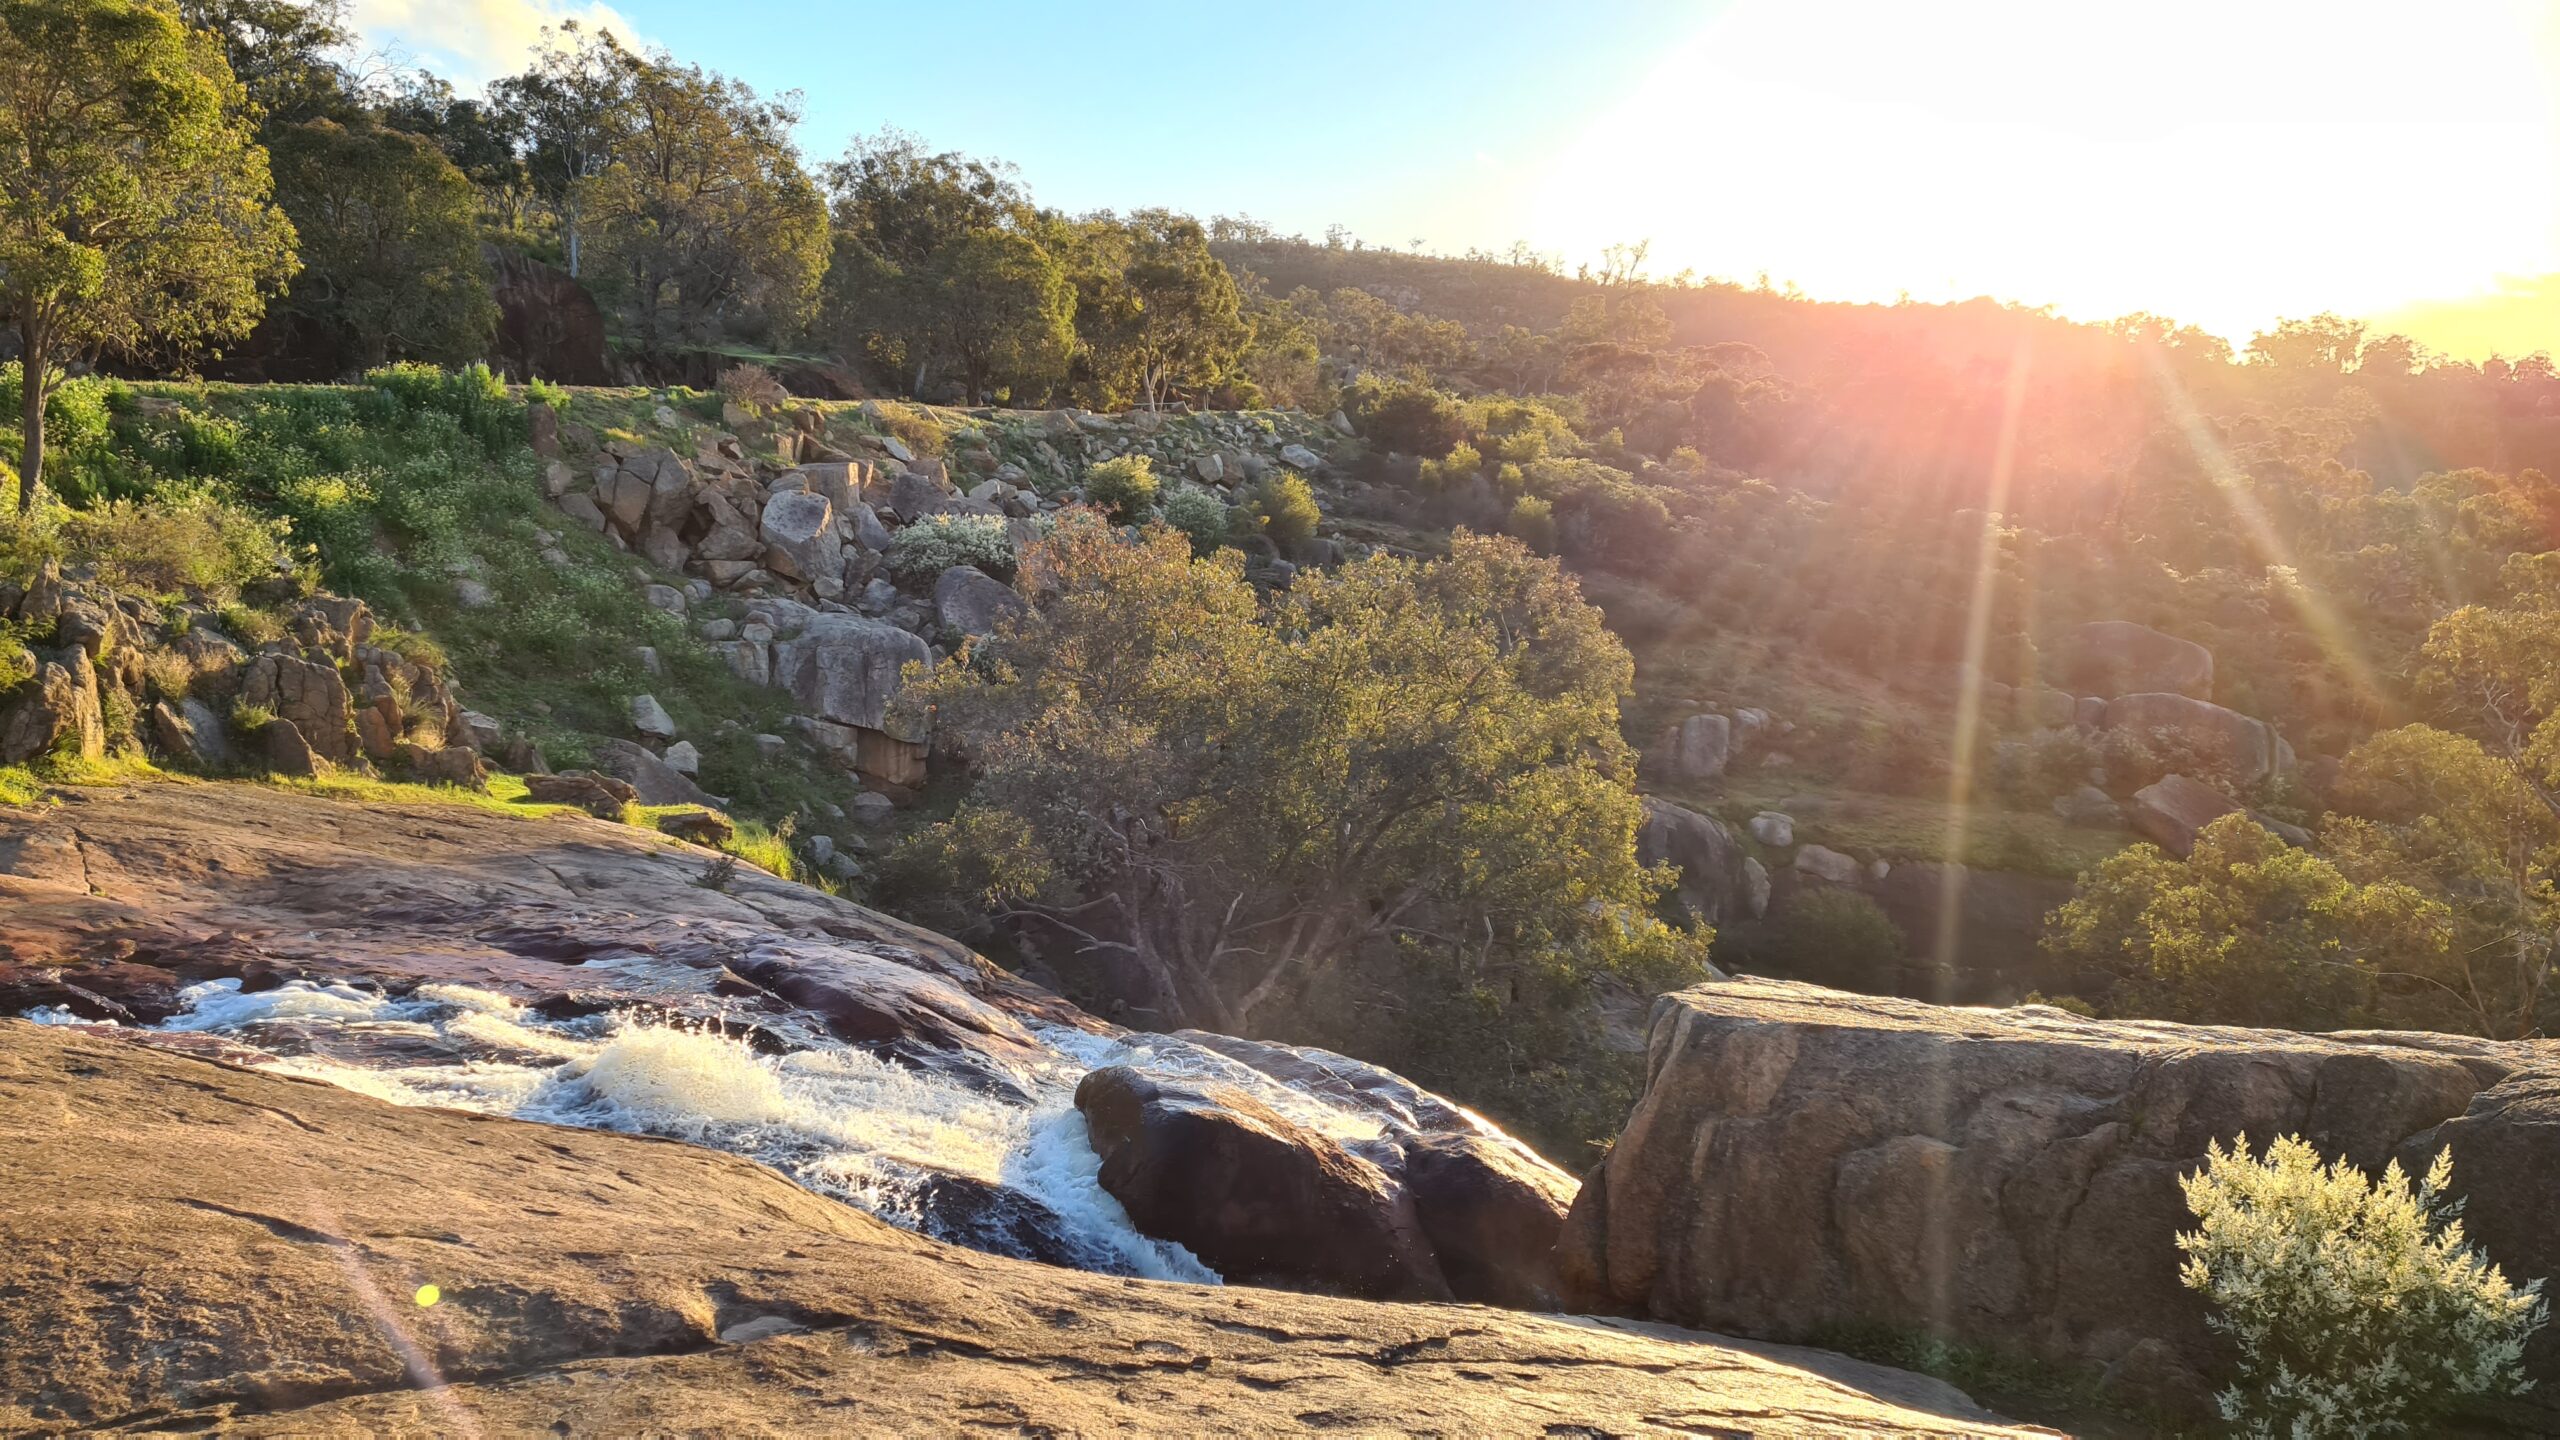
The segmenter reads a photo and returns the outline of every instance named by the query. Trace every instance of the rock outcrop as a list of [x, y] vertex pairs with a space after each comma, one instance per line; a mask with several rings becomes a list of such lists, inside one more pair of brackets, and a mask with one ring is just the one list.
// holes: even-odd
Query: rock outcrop
[[[2463, 1202], [2466, 1236], [2498, 1261], [2510, 1279], [2545, 1277], [2547, 1292], [2560, 1281], [2560, 1227], [2552, 1224], [2552, 1208], [2560, 1196], [2560, 1062], [2512, 1076], [2476, 1094], [2462, 1114], [2403, 1143], [2399, 1157], [2407, 1174], [2420, 1174], [2439, 1151], [2450, 1148], [2454, 1164], [2452, 1194]], [[2528, 1369], [2543, 1378], [2533, 1399], [2542, 1407], [2560, 1407], [2551, 1376], [2560, 1376], [2560, 1333], [2547, 1325], [2528, 1343]], [[2538, 1416], [2545, 1429], [2560, 1424], [2560, 1416]]]
[[[1538, 1292], [1567, 1183], [1446, 1100], [1341, 1056], [1219, 1037], [1127, 1037], [948, 941], [645, 830], [563, 814], [523, 820], [464, 805], [353, 803], [258, 786], [203, 783], [57, 789], [41, 807], [0, 808], [0, 1009], [124, 1028], [0, 1021], [0, 1431], [207, 1427], [239, 1433], [813, 1430], [933, 1434], [990, 1414], [1060, 1430], [1329, 1426], [1507, 1432], [1559, 1422], [1637, 1428], [1668, 1414], [1687, 1424], [1832, 1434], [2007, 1433], [1945, 1386], [1869, 1366], [1649, 1327], [1137, 1281], [947, 1246], [928, 1236], [1112, 1272], [1040, 1199], [998, 1180], [931, 1168], [915, 1176], [900, 1229], [740, 1156], [699, 1146], [384, 1102], [272, 1072], [262, 1030], [207, 1029], [192, 984], [221, 979], [232, 1003], [287, 990], [307, 1009], [274, 1012], [334, 1065], [432, 1066], [452, 1037], [435, 1025], [296, 1031], [380, 1003], [439, 1006], [463, 986], [499, 1031], [596, 1048], [538, 1019], [688, 1024], [799, 1075], [880, 1078], [884, 1104], [925, 1085], [942, 1098], [922, 1110], [866, 1113], [866, 1123], [920, 1122], [899, 1154], [987, 1104], [1024, 1106], [1064, 1036], [1227, 1076], [1257, 1097], [1232, 1112], [1257, 1126], [1276, 1097], [1332, 1115], [1339, 1138], [1275, 1161], [1385, 1176], [1402, 1192], [1414, 1294], [1445, 1278], [1497, 1297]], [[622, 1072], [626, 1096], [689, 1097], [712, 1108], [657, 1132], [700, 1138], [722, 1113], [766, 1124], [774, 1100], [681, 1068]], [[602, 1055], [563, 1083], [604, 1084]]]
[[1757, 867], [1720, 820], [1649, 796], [1643, 801], [1645, 818], [1637, 839], [1638, 858], [1646, 865], [1670, 864], [1680, 872], [1672, 900], [1689, 918], [1711, 925], [1744, 918], [1758, 918], [1766, 909], [1768, 897], [1765, 875], [1755, 886], [1749, 873]]
[[1030, 606], [1012, 588], [969, 566], [954, 566], [945, 570], [935, 582], [932, 597], [936, 617], [944, 629], [963, 636], [990, 636], [1004, 620], [1026, 614]]
[[[2549, 1176], [2560, 1159], [2560, 1129], [2541, 1129], [2560, 1046], [2431, 1035], [2314, 1035], [2081, 1019], [2057, 1010], [1965, 1011], [1769, 981], [1733, 980], [1664, 996], [1652, 1012], [1646, 1089], [1621, 1138], [1579, 1194], [1558, 1256], [1574, 1304], [1773, 1338], [1802, 1338], [1847, 1326], [1930, 1334], [2104, 1376], [2143, 1400], [2196, 1403], [2221, 1359], [2198, 1298], [2180, 1286], [2174, 1236], [2191, 1222], [2177, 1184], [2214, 1141], [2296, 1134], [2368, 1168], [2445, 1141], [2472, 1155], [2470, 1226], [2484, 1241], [2547, 1225], [2548, 1190], [2508, 1176]], [[2550, 1258], [2547, 1238], [2517, 1243], [2517, 1264]]]
[[686, 1145], [416, 1108], [88, 1034], [0, 1019], [0, 1431], [40, 1433], [120, 1426], [254, 1435], [751, 1433], [932, 1434], [985, 1423], [1057, 1433], [1338, 1429], [1459, 1434], [1532, 1433], [1559, 1426], [1841, 1436], [2024, 1435], [1940, 1382], [1830, 1356], [1649, 1326], [1129, 1281], [959, 1250], [899, 1231], [742, 1159]]
[[751, 613], [770, 619], [778, 638], [771, 644], [771, 683], [789, 692], [803, 711], [815, 719], [820, 744], [844, 756], [860, 773], [895, 784], [912, 785], [923, 779], [925, 733], [911, 720], [895, 715], [891, 707], [908, 665], [931, 668], [933, 653], [920, 637], [892, 625], [858, 615], [784, 610], [777, 602], [761, 602]]
[[1722, 776], [1731, 756], [1732, 730], [1730, 718], [1719, 714], [1696, 714], [1668, 728], [1647, 759], [1663, 778], [1678, 782], [1693, 782]]
[[2230, 775], [2238, 784], [2249, 785], [2295, 768], [2293, 749], [2266, 722], [2206, 701], [2172, 693], [2135, 693], [2109, 700], [2100, 723], [2104, 729], [2129, 732], [2147, 740], [2157, 739]]
[[2058, 656], [2058, 679], [2076, 694], [2110, 698], [2146, 692], [2165, 692], [2207, 701], [2212, 697], [2214, 658], [2206, 647], [2133, 622], [2116, 620], [2084, 623], [2070, 631]]
[[2192, 852], [2197, 834], [2221, 816], [2240, 811], [2243, 807], [2219, 791], [2182, 775], [2169, 775], [2135, 793], [2125, 811], [2134, 831], [2182, 860]]
[[47, 756], [99, 759], [113, 749], [140, 748], [183, 769], [221, 771], [243, 760], [294, 776], [383, 765], [406, 779], [477, 786], [485, 776], [478, 749], [498, 735], [469, 728], [440, 668], [375, 645], [373, 619], [364, 602], [324, 593], [285, 599], [273, 613], [278, 633], [262, 635], [254, 652], [224, 632], [225, 614], [202, 595], [172, 603], [119, 592], [84, 570], [67, 575], [49, 561], [27, 586], [0, 582], [0, 622], [36, 643], [0, 650], [0, 764], [19, 764]]
[[495, 276], [494, 296], [500, 309], [495, 351], [508, 374], [523, 378], [540, 378], [567, 385], [608, 385], [615, 382], [606, 352], [606, 327], [600, 308], [585, 287], [565, 271], [510, 249], [488, 245], [483, 249]]
[[1371, 1298], [1430, 1300], [1452, 1296], [1409, 1194], [1379, 1167], [1328, 1137], [1301, 1126], [1240, 1089], [1158, 1080], [1121, 1066], [1087, 1074], [1074, 1094], [1102, 1163], [1100, 1182], [1145, 1234], [1181, 1243], [1230, 1280], [1318, 1288]]

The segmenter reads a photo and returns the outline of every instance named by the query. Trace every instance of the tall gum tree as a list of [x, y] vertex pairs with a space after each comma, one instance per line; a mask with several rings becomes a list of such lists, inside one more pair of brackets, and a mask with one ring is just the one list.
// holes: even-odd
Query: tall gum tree
[[254, 141], [244, 95], [212, 34], [188, 29], [167, 0], [11, 0], [0, 8], [0, 308], [16, 333], [23, 370], [19, 511], [31, 511], [42, 475], [45, 403], [73, 362], [114, 346], [211, 344], [245, 334], [262, 315], [263, 297], [296, 269], [292, 226], [272, 201], [267, 155]]

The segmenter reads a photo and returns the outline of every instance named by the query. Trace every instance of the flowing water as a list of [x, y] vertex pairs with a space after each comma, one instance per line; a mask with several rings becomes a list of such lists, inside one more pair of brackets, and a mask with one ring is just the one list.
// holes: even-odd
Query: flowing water
[[[1244, 1088], [1293, 1119], [1350, 1143], [1376, 1138], [1393, 1121], [1368, 1106], [1307, 1093], [1175, 1036], [1135, 1034], [1114, 1038], [1054, 1027], [1036, 1030], [1050, 1057], [1000, 1092], [833, 1043], [769, 1055], [715, 1025], [673, 1020], [640, 1006], [566, 1021], [547, 1018], [500, 994], [460, 985], [430, 984], [398, 999], [348, 984], [297, 981], [249, 994], [234, 979], [190, 986], [184, 1011], [157, 1029], [218, 1037], [264, 1068], [328, 1082], [396, 1104], [444, 1107], [558, 1124], [682, 1139], [764, 1161], [802, 1184], [909, 1228], [980, 1248], [1106, 1272], [1211, 1284], [1219, 1278], [1181, 1246], [1144, 1237], [1099, 1182], [1099, 1162], [1071, 1100], [1075, 1083], [1092, 1068], [1127, 1064], [1155, 1074], [1209, 1078]], [[50, 1023], [86, 1023], [54, 1010], [29, 1017]]]

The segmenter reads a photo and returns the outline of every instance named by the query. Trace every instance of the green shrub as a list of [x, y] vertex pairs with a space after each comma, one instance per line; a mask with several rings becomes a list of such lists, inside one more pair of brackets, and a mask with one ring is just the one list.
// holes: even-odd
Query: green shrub
[[[47, 398], [45, 488], [74, 506], [141, 494], [146, 477], [130, 464], [120, 463], [112, 448], [112, 421], [115, 410], [129, 402], [130, 391], [121, 382], [94, 378], [69, 379]], [[0, 367], [0, 458], [0, 468], [14, 464], [22, 448], [19, 421], [22, 398], [20, 365], [14, 361]], [[14, 489], [15, 470], [7, 471]]]
[[36, 657], [11, 627], [0, 623], [0, 696], [33, 679], [39, 671]]
[[440, 412], [453, 418], [466, 431], [493, 450], [524, 435], [524, 406], [510, 395], [503, 380], [484, 363], [476, 362], [459, 370], [448, 371], [423, 363], [403, 363], [383, 366], [367, 372], [365, 379], [376, 395], [390, 399], [411, 414]]
[[1442, 459], [1422, 461], [1418, 470], [1417, 485], [1425, 494], [1444, 495], [1474, 479], [1483, 467], [1483, 457], [1470, 445], [1460, 442]]
[[281, 573], [288, 527], [198, 490], [151, 501], [115, 501], [64, 516], [59, 527], [64, 558], [93, 564], [102, 582], [121, 590], [155, 596], [195, 590], [219, 602], [237, 594], [241, 587]]
[[1001, 517], [976, 515], [934, 515], [902, 528], [894, 537], [884, 559], [893, 578], [902, 585], [915, 586], [928, 583], [951, 566], [969, 564], [998, 579], [1010, 579], [1015, 567], [1015, 556], [1005, 521]]
[[1747, 955], [1753, 966], [1845, 989], [1876, 991], [1903, 959], [1907, 943], [1900, 929], [1871, 898], [1847, 888], [1822, 885], [1805, 888], [1773, 919], [1770, 934], [1753, 938]]
[[1415, 455], [1427, 460], [1445, 456], [1466, 434], [1460, 403], [1451, 395], [1426, 385], [1371, 375], [1361, 377], [1344, 394], [1343, 407], [1361, 435], [1377, 448]]
[[544, 379], [537, 377], [528, 381], [524, 387], [526, 402], [545, 406], [557, 412], [565, 412], [569, 406], [572, 398], [567, 388]]
[[2462, 1236], [2458, 1202], [2447, 1200], [2451, 1151], [2440, 1152], [2413, 1192], [2396, 1161], [2375, 1181], [2340, 1160], [2324, 1167], [2317, 1152], [2298, 1136], [2275, 1139], [2263, 1159], [2251, 1158], [2245, 1137], [2229, 1148], [2213, 1147], [2204, 1170], [2181, 1181], [2199, 1229], [2179, 1236], [2183, 1283], [2213, 1304], [2212, 1327], [2231, 1338], [2239, 1355], [2234, 1383], [2216, 1398], [2224, 1417], [2250, 1435], [2332, 1436], [2409, 1433], [2442, 1414], [2460, 1399], [2511, 1397], [2523, 1391], [2522, 1348], [2546, 1318], [2538, 1280], [2514, 1286]]
[[1160, 487], [1148, 456], [1133, 454], [1106, 460], [1087, 469], [1082, 483], [1087, 501], [1106, 511], [1117, 524], [1137, 524], [1154, 504]]
[[1276, 471], [1266, 476], [1252, 500], [1245, 507], [1262, 534], [1284, 553], [1295, 553], [1313, 539], [1322, 515], [1310, 487], [1303, 478], [1291, 472]]
[[284, 626], [276, 616], [241, 603], [234, 602], [221, 606], [217, 612], [224, 632], [253, 649], [283, 638]]
[[1462, 421], [1482, 452], [1496, 462], [1528, 462], [1567, 452], [1579, 443], [1571, 425], [1553, 409], [1538, 401], [1493, 395], [1465, 403]]
[[1229, 526], [1228, 507], [1219, 497], [1200, 487], [1179, 485], [1164, 493], [1160, 509], [1166, 523], [1190, 539], [1195, 555], [1205, 556], [1215, 551], [1224, 540]]
[[1556, 547], [1557, 532], [1551, 503], [1536, 496], [1523, 495], [1515, 501], [1505, 526], [1506, 532], [1541, 554], [1552, 554]]
[[867, 402], [864, 413], [871, 418], [882, 432], [897, 438], [914, 453], [921, 456], [939, 456], [945, 452], [947, 437], [930, 412], [920, 407], [892, 401]]

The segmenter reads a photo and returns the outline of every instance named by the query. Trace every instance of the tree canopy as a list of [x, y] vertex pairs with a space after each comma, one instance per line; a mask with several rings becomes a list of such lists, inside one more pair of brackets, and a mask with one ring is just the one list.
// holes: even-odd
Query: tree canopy
[[0, 8], [0, 309], [16, 330], [24, 375], [19, 508], [31, 508], [42, 471], [45, 403], [68, 360], [111, 348], [212, 343], [245, 334], [262, 312], [265, 294], [295, 269], [293, 228], [273, 202], [267, 155], [254, 143], [245, 97], [212, 34], [187, 29], [171, 6], [146, 0], [24, 0]]
[[908, 694], [977, 759], [981, 777], [958, 814], [920, 840], [907, 865], [963, 875], [988, 911], [1099, 968], [1160, 1023], [1197, 1022], [1243, 1031], [1369, 946], [1400, 945], [1443, 955], [1466, 977], [1561, 966], [1580, 974], [1647, 967], [1696, 974], [1705, 938], [1668, 930], [1646, 912], [1665, 877], [1637, 865], [1632, 844], [1641, 817], [1615, 712], [1632, 679], [1628, 657], [1560, 569], [1504, 539], [1458, 534], [1447, 559], [1422, 563], [1381, 556], [1303, 579], [1267, 605], [1244, 580], [1234, 551], [1197, 559], [1182, 535], [1152, 526], [1132, 543], [1088, 515], [1062, 523], [1023, 562], [1031, 613]]
[[470, 180], [430, 141], [361, 119], [353, 129], [324, 118], [283, 130], [270, 145], [279, 201], [297, 225], [302, 265], [282, 303], [287, 312], [328, 340], [340, 374], [394, 360], [423, 360], [459, 366], [482, 356], [496, 316], [479, 247], [476, 192]]

